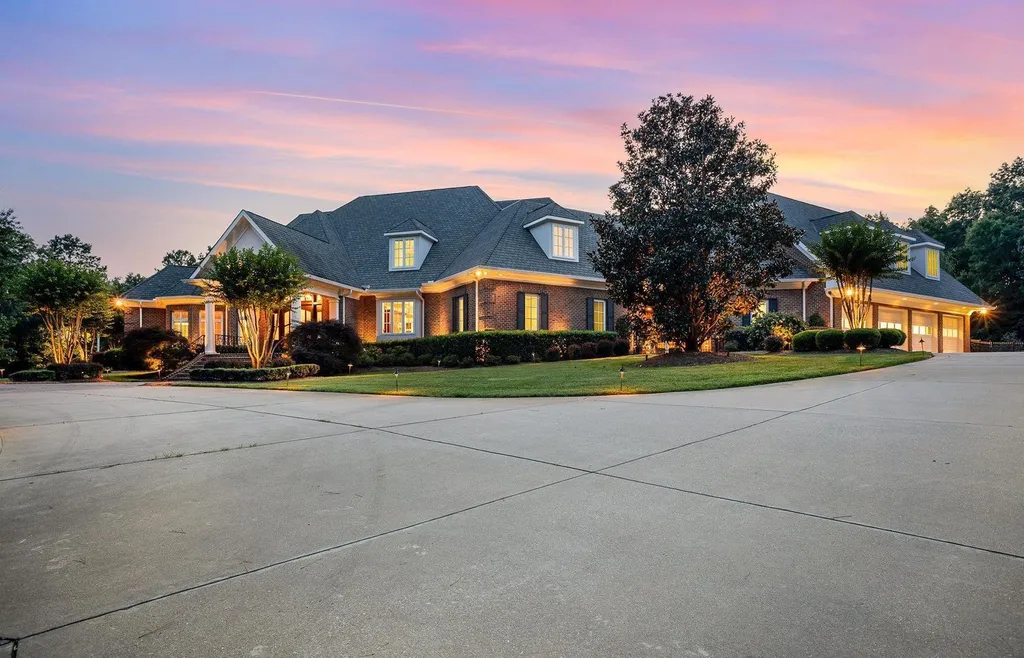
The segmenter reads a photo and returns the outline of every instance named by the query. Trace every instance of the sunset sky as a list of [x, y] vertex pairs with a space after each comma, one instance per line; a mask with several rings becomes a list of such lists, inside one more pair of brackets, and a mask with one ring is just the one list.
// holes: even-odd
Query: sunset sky
[[710, 95], [776, 151], [780, 177], [776, 192], [823, 205], [907, 218], [967, 187], [983, 187], [998, 164], [1024, 154], [1024, 3], [1019, 0], [710, 2], [503, 0], [332, 2], [325, 0], [192, 0], [163, 3], [128, 0], [9, 0], [0, 6], [0, 207], [11, 206], [36, 240], [71, 231], [93, 244], [113, 275], [153, 272], [164, 252], [176, 248], [200, 250], [215, 240], [242, 207], [285, 223], [300, 212], [332, 209], [361, 194], [476, 184], [496, 198], [551, 195], [564, 205], [603, 212], [621, 151], [619, 129], [658, 95], [670, 92]]

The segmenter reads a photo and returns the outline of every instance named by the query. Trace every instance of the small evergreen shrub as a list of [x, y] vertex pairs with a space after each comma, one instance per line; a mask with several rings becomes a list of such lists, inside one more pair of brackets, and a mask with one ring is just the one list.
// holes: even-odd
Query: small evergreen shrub
[[834, 351], [842, 348], [844, 335], [843, 331], [836, 329], [825, 329], [818, 332], [815, 338], [815, 342], [818, 350], [823, 351]]
[[[187, 347], [188, 341], [176, 333], [167, 329], [152, 327], [142, 327], [126, 333], [122, 342], [122, 367], [129, 369], [137, 369], [156, 370], [163, 365], [161, 359], [157, 357], [156, 352], [170, 346]], [[176, 352], [169, 352], [167, 356], [174, 358]]]
[[124, 352], [123, 348], [111, 348], [103, 352], [98, 352], [92, 355], [92, 362], [101, 364], [104, 367], [113, 370], [123, 370]]
[[411, 367], [417, 365], [417, 358], [410, 352], [403, 352], [395, 356], [395, 365], [399, 367]]
[[576, 360], [581, 358], [581, 349], [579, 345], [569, 345], [566, 350], [566, 358], [569, 360]]
[[816, 336], [821, 330], [808, 330], [795, 334], [792, 339], [792, 347], [795, 352], [811, 352], [817, 350]]
[[748, 340], [749, 332], [747, 328], [734, 328], [725, 332], [724, 337], [724, 341], [733, 343], [738, 347], [734, 351], [742, 351], [750, 349], [750, 346]]
[[844, 343], [848, 349], [853, 350], [862, 345], [868, 350], [873, 350], [879, 346], [881, 339], [881, 335], [879, 330], [871, 328], [858, 328], [846, 331], [844, 338]]
[[769, 312], [761, 315], [754, 319], [748, 331], [747, 340], [750, 349], [762, 349], [764, 339], [771, 335], [779, 337], [784, 343], [788, 343], [794, 335], [806, 329], [804, 322], [792, 315], [775, 312]]
[[433, 354], [429, 353], [419, 355], [416, 359], [417, 365], [423, 366], [427, 366], [436, 365], [436, 360]]
[[459, 357], [455, 355], [445, 355], [441, 360], [441, 366], [445, 368], [452, 368], [459, 367], [460, 363]]
[[300, 378], [316, 375], [319, 371], [319, 367], [315, 364], [300, 364], [291, 366], [251, 369], [253, 368], [198, 368], [190, 371], [190, 378], [194, 381], [249, 382], [277, 381]]
[[460, 368], [472, 368], [476, 363], [475, 358], [467, 356], [460, 359], [458, 364]]
[[578, 358], [583, 359], [592, 359], [597, 357], [597, 344], [592, 342], [585, 342], [579, 346], [579, 351]]
[[621, 338], [614, 340], [613, 349], [613, 354], [617, 356], [624, 356], [628, 354], [630, 349], [630, 344], [628, 340]]
[[[354, 363], [363, 351], [362, 341], [353, 327], [336, 320], [314, 322], [306, 322], [292, 329], [286, 339], [287, 351], [298, 361], [320, 364], [324, 375], [347, 373], [347, 363]], [[307, 358], [297, 358], [294, 353], [303, 353]], [[318, 352], [324, 356], [314, 355]]]
[[12, 373], [9, 376], [11, 380], [19, 382], [48, 381], [55, 381], [55, 372], [47, 369], [32, 369], [30, 370], [25, 370]]
[[561, 349], [557, 346], [551, 346], [544, 351], [544, 360], [549, 362], [553, 362], [561, 359]]
[[502, 365], [502, 358], [492, 354], [488, 354], [483, 357], [482, 365], [488, 367]]
[[68, 381], [94, 379], [98, 378], [102, 371], [103, 365], [96, 363], [77, 362], [68, 364], [49, 364], [46, 369], [54, 373], [54, 379], [58, 381]]
[[729, 352], [734, 352], [741, 351], [739, 345], [734, 341], [726, 341], [723, 345], [724, 351]]
[[776, 335], [769, 335], [762, 342], [763, 347], [767, 352], [774, 353], [780, 352], [784, 345], [783, 339]]
[[319, 368], [319, 372], [325, 375], [329, 375], [344, 374], [348, 372], [348, 362], [328, 352], [302, 349], [291, 349], [289, 356], [294, 362], [304, 364], [316, 364]]
[[890, 348], [903, 345], [907, 338], [906, 334], [902, 330], [891, 328], [879, 330], [880, 336], [879, 348]]
[[817, 312], [814, 312], [808, 319], [807, 323], [809, 327], [820, 328], [826, 327], [826, 323], [823, 317]]
[[516, 355], [509, 355], [504, 358], [504, 363], [510, 365], [516, 365], [521, 363], [520, 357]]

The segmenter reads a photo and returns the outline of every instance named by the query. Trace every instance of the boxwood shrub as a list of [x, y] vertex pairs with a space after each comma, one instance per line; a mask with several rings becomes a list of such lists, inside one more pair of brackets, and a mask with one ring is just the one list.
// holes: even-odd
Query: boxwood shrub
[[25, 370], [12, 373], [9, 376], [11, 380], [21, 382], [44, 381], [55, 381], [55, 372], [47, 369], [32, 369], [30, 370]]
[[61, 381], [96, 379], [101, 374], [103, 366], [98, 363], [92, 363], [77, 362], [68, 364], [51, 364], [47, 366], [47, 370], [52, 371], [56, 380]]
[[623, 338], [619, 338], [615, 340], [613, 347], [613, 354], [617, 356], [623, 356], [628, 355], [630, 348], [630, 344], [628, 340]]
[[781, 351], [784, 345], [784, 341], [780, 337], [773, 335], [769, 335], [763, 339], [762, 344], [765, 350], [770, 353], [776, 353]]
[[[464, 332], [411, 339], [385, 341], [364, 345], [362, 364], [387, 366], [400, 364], [384, 358], [390, 356], [396, 360], [401, 353], [411, 353], [415, 358], [423, 354], [431, 354], [438, 358], [454, 355], [461, 359], [469, 358], [475, 362], [481, 361], [481, 348], [486, 347], [482, 352], [502, 358], [512, 355], [520, 357], [521, 361], [531, 361], [546, 358], [548, 349], [555, 345], [561, 355], [569, 345], [581, 345], [587, 342], [597, 343], [602, 340], [614, 341], [616, 337], [614, 332], [572, 330], [566, 331], [524, 331], [505, 331]], [[375, 359], [368, 355], [378, 355]]]
[[891, 328], [879, 330], [880, 336], [880, 340], [879, 347], [884, 348], [889, 348], [903, 345], [907, 338], [906, 334], [902, 330]]
[[195, 381], [222, 381], [251, 382], [278, 381], [287, 379], [300, 378], [315, 375], [319, 372], [319, 366], [315, 364], [299, 364], [297, 365], [254, 369], [250, 368], [203, 368], [193, 369], [190, 373], [190, 378]]
[[811, 352], [817, 350], [816, 336], [822, 330], [808, 330], [795, 334], [792, 339], [792, 347], [795, 352]]
[[815, 337], [815, 342], [818, 350], [823, 351], [833, 351], [843, 348], [844, 331], [836, 329], [825, 329], [818, 331]]
[[103, 352], [98, 352], [92, 355], [91, 361], [100, 364], [104, 367], [113, 370], [121, 370], [125, 369], [123, 364], [124, 362], [124, 351], [120, 348], [111, 348]]
[[844, 337], [844, 343], [848, 349], [853, 350], [862, 345], [868, 350], [876, 349], [879, 345], [881, 340], [881, 335], [879, 330], [871, 328], [857, 328], [846, 331]]

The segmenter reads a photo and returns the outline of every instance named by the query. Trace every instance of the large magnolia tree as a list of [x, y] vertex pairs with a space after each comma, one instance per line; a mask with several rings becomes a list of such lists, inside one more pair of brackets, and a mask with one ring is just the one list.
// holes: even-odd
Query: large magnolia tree
[[899, 268], [904, 265], [907, 254], [905, 247], [884, 222], [884, 216], [879, 215], [876, 221], [855, 222], [834, 226], [823, 232], [819, 242], [808, 247], [818, 260], [816, 264], [823, 278], [831, 279], [836, 283], [843, 312], [850, 327], [865, 328], [870, 317], [871, 299], [874, 280], [899, 276]]
[[238, 314], [240, 336], [246, 345], [253, 369], [261, 367], [270, 359], [276, 346], [278, 311], [288, 307], [306, 283], [306, 276], [293, 256], [276, 247], [265, 245], [258, 251], [232, 249], [221, 255], [212, 258], [204, 277], [211, 281], [210, 294], [215, 298], [235, 308]]
[[785, 224], [781, 211], [766, 195], [777, 179], [774, 155], [765, 143], [747, 138], [744, 124], [726, 116], [711, 96], [700, 100], [679, 94], [656, 98], [649, 109], [639, 114], [638, 127], [621, 126], [627, 159], [618, 163], [623, 178], [611, 188], [612, 212], [593, 221], [599, 243], [590, 256], [595, 267], [608, 282], [610, 295], [634, 314], [649, 312], [654, 331], [664, 340], [676, 342], [691, 352], [720, 330], [728, 313], [747, 313], [775, 280], [790, 273], [791, 264], [784, 251], [798, 240], [799, 232]]
[[24, 266], [19, 281], [21, 299], [29, 311], [38, 314], [44, 325], [52, 354], [53, 361], [58, 364], [68, 364], [78, 357], [84, 357], [84, 347], [83, 321], [98, 310], [109, 307], [109, 291], [103, 272], [88, 266], [70, 263], [50, 257], [43, 257]]

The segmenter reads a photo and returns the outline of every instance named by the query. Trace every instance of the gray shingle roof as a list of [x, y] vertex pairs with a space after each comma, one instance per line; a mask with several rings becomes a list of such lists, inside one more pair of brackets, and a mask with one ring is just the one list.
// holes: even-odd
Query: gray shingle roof
[[426, 225], [413, 218], [409, 218], [399, 223], [387, 230], [386, 234], [397, 234], [421, 232], [436, 240], [433, 230]]
[[121, 299], [138, 300], [151, 300], [161, 297], [201, 296], [203, 291], [199, 288], [183, 281], [190, 278], [195, 268], [190, 266], [171, 266], [165, 267], [121, 295]]

